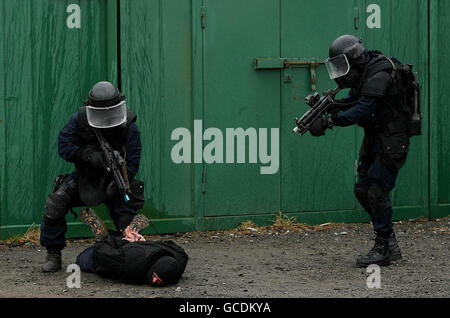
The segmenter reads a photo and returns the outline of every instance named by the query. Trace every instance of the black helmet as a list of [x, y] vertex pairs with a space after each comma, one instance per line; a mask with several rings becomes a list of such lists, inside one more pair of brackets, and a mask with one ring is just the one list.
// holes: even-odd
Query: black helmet
[[335, 40], [331, 45], [329, 49], [329, 57], [333, 58], [343, 54], [348, 58], [350, 64], [357, 65], [361, 64], [364, 60], [364, 54], [365, 48], [362, 44], [363, 40], [352, 35], [342, 35]]
[[338, 85], [343, 88], [354, 87], [360, 82], [361, 74], [361, 70], [365, 63], [365, 52], [366, 50], [362, 44], [362, 40], [352, 35], [342, 35], [332, 43], [329, 49], [329, 57], [325, 62], [330, 78], [335, 80]]
[[89, 96], [85, 103], [87, 105], [98, 107], [106, 107], [115, 105], [119, 103], [126, 98], [121, 94], [119, 90], [111, 83], [107, 81], [102, 81], [95, 84], [89, 92]]
[[88, 99], [85, 102], [87, 119], [90, 126], [97, 128], [103, 128], [105, 129], [123, 126], [127, 118], [127, 112], [125, 100], [125, 96], [121, 94], [119, 90], [111, 83], [106, 81], [102, 81], [95, 84], [90, 91]]

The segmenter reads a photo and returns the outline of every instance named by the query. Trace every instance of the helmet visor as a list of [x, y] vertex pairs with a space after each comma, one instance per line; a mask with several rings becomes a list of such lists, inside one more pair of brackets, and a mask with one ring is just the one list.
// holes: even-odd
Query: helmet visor
[[325, 60], [325, 64], [330, 77], [330, 79], [335, 80], [334, 79], [347, 75], [350, 70], [350, 65], [347, 58], [345, 54], [344, 54]]
[[119, 126], [124, 123], [127, 119], [127, 110], [125, 101], [121, 101], [119, 104], [107, 107], [100, 107], [86, 106], [86, 112], [87, 118], [89, 125], [95, 128], [111, 128]]

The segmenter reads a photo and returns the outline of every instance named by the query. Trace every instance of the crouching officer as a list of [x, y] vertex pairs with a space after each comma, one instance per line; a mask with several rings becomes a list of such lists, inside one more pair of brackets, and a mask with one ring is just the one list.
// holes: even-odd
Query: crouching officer
[[359, 179], [354, 188], [354, 192], [361, 205], [370, 215], [375, 233], [375, 244], [368, 254], [357, 259], [357, 266], [365, 267], [371, 264], [388, 265], [393, 261], [398, 260], [402, 257], [393, 229], [392, 216], [393, 211], [389, 194], [394, 188], [399, 170], [404, 164], [406, 160], [410, 142], [408, 127], [410, 121], [408, 112], [401, 105], [401, 90], [396, 87], [398, 73], [392, 59], [386, 57], [378, 51], [370, 51], [364, 48], [361, 39], [351, 35], [343, 35], [335, 40], [329, 48], [329, 59], [325, 62], [331, 78], [342, 88], [351, 88], [349, 96], [338, 102], [352, 105], [333, 115], [316, 119], [309, 132], [314, 136], [320, 136], [325, 134], [325, 130], [334, 126], [344, 127], [356, 124], [364, 128], [364, 137], [360, 151], [358, 173]]
[[[93, 86], [85, 103], [69, 120], [65, 127], [60, 131], [58, 142], [58, 152], [63, 159], [75, 164], [75, 171], [69, 175], [55, 179], [54, 191], [47, 197], [41, 228], [40, 244], [48, 250], [46, 260], [42, 267], [43, 272], [53, 272], [61, 269], [61, 252], [65, 245], [65, 235], [67, 228], [65, 217], [69, 209], [80, 206], [93, 206], [103, 203], [108, 207], [111, 218], [117, 230], [122, 231], [128, 226], [136, 214], [137, 209], [143, 207], [143, 184], [134, 179], [139, 167], [141, 152], [141, 145], [139, 132], [136, 123], [137, 115], [126, 107], [125, 98], [114, 85], [108, 82], [99, 82]], [[97, 136], [97, 131], [101, 133], [112, 149], [117, 151], [126, 161], [126, 171], [133, 193], [132, 198], [129, 202], [125, 202], [123, 196], [119, 193], [117, 185], [107, 168], [104, 155]]]

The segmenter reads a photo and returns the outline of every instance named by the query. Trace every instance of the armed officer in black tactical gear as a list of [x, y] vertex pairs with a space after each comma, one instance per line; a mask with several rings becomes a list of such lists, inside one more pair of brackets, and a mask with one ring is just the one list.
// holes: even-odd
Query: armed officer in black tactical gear
[[378, 51], [370, 51], [364, 48], [361, 39], [351, 35], [343, 35], [335, 40], [329, 48], [329, 59], [325, 62], [331, 78], [342, 88], [350, 88], [349, 96], [338, 103], [352, 105], [331, 116], [326, 116], [315, 120], [310, 129], [311, 136], [323, 136], [326, 129], [336, 126], [344, 127], [356, 124], [364, 128], [364, 137], [360, 151], [358, 173], [358, 180], [353, 191], [361, 205], [370, 215], [376, 236], [375, 245], [368, 254], [357, 259], [357, 266], [365, 267], [371, 264], [388, 265], [393, 261], [398, 260], [402, 257], [393, 229], [392, 216], [392, 207], [389, 193], [393, 190], [399, 170], [405, 163], [410, 142], [408, 127], [409, 120], [407, 113], [402, 111], [399, 102], [399, 91], [395, 89], [393, 84], [396, 78], [395, 66], [391, 60]]
[[114, 85], [108, 82], [99, 82], [93, 86], [85, 103], [69, 120], [65, 127], [60, 132], [58, 142], [58, 151], [60, 156], [67, 161], [75, 164], [75, 172], [65, 176], [54, 188], [52, 193], [47, 197], [41, 228], [40, 244], [47, 249], [47, 258], [41, 269], [45, 272], [53, 272], [61, 269], [61, 251], [65, 246], [65, 235], [67, 228], [65, 217], [69, 209], [80, 206], [93, 206], [103, 203], [109, 208], [111, 218], [117, 230], [122, 231], [130, 224], [140, 206], [136, 205], [134, 200], [126, 202], [118, 190], [117, 185], [106, 168], [104, 156], [96, 135], [96, 130], [100, 131], [111, 147], [119, 152], [126, 161], [126, 170], [129, 181], [132, 185], [139, 167], [141, 152], [141, 145], [139, 131], [136, 124], [137, 115], [126, 107], [125, 98]]

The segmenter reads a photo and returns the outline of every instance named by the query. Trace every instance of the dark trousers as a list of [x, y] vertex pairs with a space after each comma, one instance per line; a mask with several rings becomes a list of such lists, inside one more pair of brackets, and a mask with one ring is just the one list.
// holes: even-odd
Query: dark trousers
[[[364, 153], [360, 156], [360, 161], [358, 171], [358, 180], [357, 184], [365, 186], [371, 186], [372, 184], [376, 184], [383, 190], [390, 193], [395, 186], [396, 180], [398, 175], [399, 169], [392, 165], [387, 164], [386, 159], [380, 151], [382, 145], [378, 144], [374, 144], [369, 148], [363, 148]], [[369, 213], [373, 225], [374, 231], [388, 234], [393, 231], [392, 215], [393, 215], [392, 205], [390, 203], [383, 216], [376, 217]]]
[[[58, 220], [49, 220], [44, 217], [41, 225], [40, 244], [50, 251], [61, 251], [66, 245], [65, 240], [65, 235], [67, 231], [67, 223], [64, 216]], [[121, 231], [127, 227], [136, 214], [136, 210], [124, 204], [120, 196], [116, 196], [112, 199], [108, 200], [104, 203], [109, 210], [111, 218], [117, 230]], [[78, 189], [78, 183], [79, 175], [76, 173], [72, 173], [62, 184], [59, 188], [64, 190], [70, 197], [67, 203], [67, 208], [66, 215], [70, 208], [84, 206], [86, 206], [79, 196]]]

